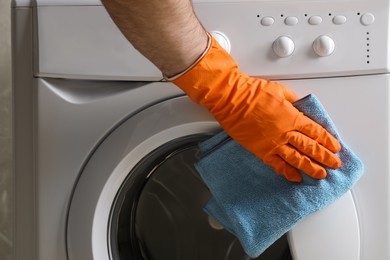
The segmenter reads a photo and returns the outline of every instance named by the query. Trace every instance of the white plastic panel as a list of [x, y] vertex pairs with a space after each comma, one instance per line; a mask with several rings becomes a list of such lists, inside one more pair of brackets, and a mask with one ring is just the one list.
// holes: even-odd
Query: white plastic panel
[[[371, 76], [346, 77], [306, 80], [294, 80], [282, 81], [288, 86], [294, 89], [301, 96], [311, 93], [315, 94], [324, 106], [332, 119], [345, 143], [360, 157], [364, 164], [364, 174], [353, 189], [353, 198], [359, 222], [360, 236], [360, 258], [328, 258], [323, 259], [384, 260], [390, 260], [390, 161], [390, 75], [376, 75]], [[324, 234], [327, 221], [320, 221], [315, 224], [307, 224], [312, 227], [317, 226], [310, 234], [318, 241], [316, 234], [317, 230]], [[352, 217], [351, 221], [355, 222], [352, 210], [341, 211], [347, 213], [347, 217]], [[321, 240], [324, 252], [328, 242], [332, 245], [332, 241]], [[347, 225], [346, 229], [340, 228], [340, 236], [344, 236], [343, 232], [351, 230]], [[302, 229], [306, 223], [302, 221]], [[346, 220], [340, 219], [342, 224]], [[327, 228], [334, 228], [330, 224]], [[338, 230], [332, 232], [337, 235]], [[349, 238], [351, 242], [356, 238]], [[333, 212], [337, 216], [339, 212]], [[313, 259], [321, 259], [319, 256]], [[301, 260], [299, 257], [293, 260]], [[307, 246], [306, 250], [311, 250]], [[327, 208], [323, 210], [332, 210]]]
[[95, 5], [102, 5], [100, 0], [13, 0], [12, 2], [12, 6], [20, 7], [41, 6], [67, 6], [72, 5], [76, 6]]
[[302, 260], [307, 260], [352, 259], [356, 260], [360, 259], [360, 234], [358, 218], [355, 204], [352, 196], [350, 191], [341, 198], [326, 208], [308, 217], [294, 227], [289, 233], [289, 241], [293, 259]]
[[[72, 6], [98, 5], [102, 5], [100, 0], [13, 0], [12, 3], [13, 6]], [[194, 0], [191, 2], [196, 3], [211, 3], [209, 2], [217, 3], [238, 2], [242, 2], [239, 0]], [[270, 0], [245, 0], [245, 2], [265, 2]], [[314, 0], [299, 0], [302, 1], [316, 1]], [[272, 0], [275, 1], [287, 1], [285, 0]], [[337, 0], [340, 1], [352, 1], [350, 0]], [[380, 0], [384, 2], [387, 0]]]
[[[341, 78], [285, 81], [286, 85], [290, 86], [301, 96], [312, 93], [318, 96], [330, 115], [344, 140], [349, 146], [365, 163], [365, 173], [352, 192], [347, 194], [332, 205], [305, 219], [291, 230], [290, 237], [292, 251], [296, 260], [309, 260], [316, 259], [323, 260], [336, 259], [371, 260], [388, 260], [390, 256], [389, 246], [390, 238], [389, 208], [390, 202], [390, 173], [388, 161], [389, 155], [389, 76], [379, 75], [363, 77], [345, 77]], [[178, 120], [165, 131], [148, 126], [146, 113], [140, 118], [135, 117], [121, 125], [121, 130], [110, 135], [98, 149], [89, 162], [76, 189], [69, 225], [70, 250], [84, 256], [96, 254], [104, 260], [108, 250], [102, 245], [107, 244], [106, 231], [109, 210], [116, 188], [124, 177], [123, 173], [128, 171], [136, 161], [141, 159], [143, 154], [159, 145], [164, 140], [169, 140], [175, 136], [179, 136], [182, 130], [191, 131], [204, 124], [196, 124], [181, 126]], [[179, 120], [184, 114], [186, 119], [195, 122], [196, 106], [186, 111], [180, 103], [156, 110], [151, 109], [150, 118], [155, 118], [174, 107], [182, 112], [169, 118]], [[141, 144], [123, 143], [126, 135], [132, 135], [132, 140]], [[124, 163], [123, 157], [130, 156], [134, 161]], [[82, 196], [88, 186], [90, 197]], [[170, 120], [159, 120], [169, 125]], [[96, 186], [89, 185], [92, 179]], [[155, 125], [155, 121], [151, 119], [151, 124]], [[151, 138], [142, 137], [149, 134]], [[143, 124], [141, 128], [137, 121]], [[191, 119], [187, 116], [191, 114]]]
[[[195, 11], [207, 30], [223, 32], [229, 39], [231, 44], [231, 54], [238, 62], [242, 70], [250, 75], [271, 78], [292, 78], [368, 74], [389, 72], [388, 57], [389, 53], [388, 40], [389, 11], [388, 2], [378, 1], [363, 2], [351, 1], [291, 1], [221, 2], [207, 3], [203, 2], [195, 3]], [[36, 47], [36, 76], [52, 77], [107, 79], [138, 79], [153, 80], [160, 79], [161, 75], [157, 68], [148, 61], [128, 43], [102, 6], [39, 6], [37, 10], [37, 21], [38, 39]], [[335, 48], [331, 55], [325, 57], [317, 56], [312, 47], [313, 41], [323, 34], [334, 40]], [[293, 54], [284, 58], [278, 57], [272, 50], [273, 42], [282, 35], [292, 39], [295, 46]], [[376, 18], [371, 25], [363, 25], [361, 21], [368, 12]], [[321, 17], [321, 23], [315, 25], [309, 24], [309, 20], [313, 17]], [[260, 24], [263, 18], [272, 18], [273, 22], [270, 26]], [[284, 20], [289, 17], [299, 20], [297, 24], [291, 25]], [[342, 15], [346, 19], [345, 23], [337, 24], [333, 21]]]
[[[37, 234], [38, 260], [67, 259], [62, 253], [65, 249], [64, 234], [65, 218], [70, 192], [87, 157], [95, 147], [104, 160], [94, 158], [90, 159], [101, 164], [92, 166], [101, 170], [105, 167], [122, 167], [117, 163], [128, 151], [121, 154], [119, 147], [127, 146], [120, 137], [117, 141], [118, 146], [109, 141], [115, 139], [111, 134], [106, 137], [107, 145], [116, 149], [101, 150], [102, 146], [98, 146], [102, 137], [107, 135], [109, 131], [130, 114], [147, 104], [181, 93], [169, 83], [155, 83], [141, 87], [133, 84], [122, 82], [91, 82], [55, 79], [45, 80], [39, 79], [36, 106], [37, 111], [36, 132], [36, 186], [39, 192], [35, 195], [36, 201], [36, 215], [38, 219]], [[365, 172], [361, 179], [353, 189], [353, 203], [348, 199], [342, 210], [333, 205], [312, 216], [313, 220], [305, 219], [298, 234], [304, 237], [305, 228], [315, 228], [306, 235], [321, 240], [324, 248], [332, 248], [332, 242], [322, 238], [327, 232], [323, 212], [332, 211], [332, 215], [339, 216], [341, 212], [346, 212], [345, 218], [352, 218], [346, 229], [339, 227], [346, 219], [333, 219], [333, 226], [328, 226], [332, 235], [340, 231], [340, 236], [344, 236], [346, 231], [353, 230], [350, 240], [356, 242], [358, 231], [354, 229], [357, 215], [359, 220], [360, 240], [360, 260], [390, 260], [390, 208], [389, 131], [390, 120], [389, 95], [390, 77], [386, 75], [304, 80], [291, 80], [283, 82], [292, 88], [301, 96], [313, 93], [320, 99], [330, 115], [344, 140], [365, 164]], [[155, 147], [162, 140], [170, 140], [164, 134], [184, 133], [177, 127], [179, 118], [188, 120], [185, 126], [194, 129], [200, 123], [191, 125], [196, 115], [207, 120], [207, 112], [193, 104], [189, 104], [190, 109], [184, 110], [182, 105], [169, 106], [153, 115], [160, 121], [168, 120], [172, 124], [169, 132], [152, 134], [158, 139], [145, 140], [145, 144]], [[87, 218], [93, 218], [96, 212], [96, 219], [102, 223], [105, 219], [109, 202], [97, 184], [106, 187], [105, 193], [115, 186], [104, 183], [104, 179], [98, 179], [98, 171], [91, 171], [89, 177], [85, 175], [82, 181], [85, 185], [89, 184], [89, 197], [83, 196], [75, 205], [89, 212]], [[89, 226], [80, 224], [77, 216], [73, 219], [75, 226], [71, 234], [79, 239], [86, 238], [87, 243], [97, 242], [101, 246], [106, 238], [104, 230], [83, 219]], [[138, 124], [132, 123], [133, 130], [125, 130], [125, 134], [141, 133], [140, 137], [157, 129], [143, 122], [145, 118], [141, 118]], [[78, 247], [79, 254], [90, 254], [92, 244]], [[297, 241], [297, 253], [307, 250], [310, 256], [310, 249]], [[91, 232], [93, 227], [100, 235], [94, 236]], [[92, 207], [102, 207], [94, 213]], [[354, 202], [356, 214], [351, 208]], [[158, 115], [168, 113], [164, 118]], [[110, 157], [118, 161], [109, 161]], [[84, 229], [77, 229], [81, 225]], [[136, 156], [141, 156], [144, 151]]]
[[38, 20], [38, 32], [36, 66], [36, 75], [47, 77], [57, 77], [91, 79], [123, 79], [130, 78], [135, 80], [152, 78], [157, 79], [162, 78], [161, 74], [157, 68], [137, 51], [132, 46], [121, 33], [102, 6], [64, 6], [60, 7], [41, 7], [37, 8]]
[[[324, 1], [308, 2], [290, 1], [280, 2], [268, 1], [270, 2], [213, 4], [196, 5], [197, 14], [206, 27], [223, 32], [231, 41], [231, 54], [237, 61], [241, 69], [249, 75], [271, 78], [300, 78], [326, 76], [353, 75], [376, 73], [381, 73], [389, 71], [388, 58], [388, 40], [389, 10], [388, 3], [372, 2]], [[272, 48], [273, 43], [281, 36], [285, 36], [291, 39], [294, 44], [294, 52], [289, 56], [282, 58], [275, 54]], [[326, 36], [332, 39], [334, 43], [334, 50], [329, 56], [321, 57], [313, 49], [313, 43], [319, 36]], [[369, 25], [363, 25], [360, 20], [368, 13], [374, 14], [375, 22]], [[337, 16], [344, 16], [347, 21], [342, 24], [336, 24], [333, 19]], [[295, 25], [289, 24], [288, 17], [298, 21]], [[317, 18], [317, 23], [310, 24], [310, 18]], [[261, 24], [264, 18], [267, 21], [265, 25]]]

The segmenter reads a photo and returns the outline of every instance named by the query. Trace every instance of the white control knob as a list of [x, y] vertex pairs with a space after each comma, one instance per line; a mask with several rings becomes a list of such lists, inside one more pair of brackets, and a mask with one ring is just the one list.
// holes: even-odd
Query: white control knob
[[275, 54], [280, 57], [282, 58], [290, 56], [294, 51], [295, 47], [294, 43], [291, 38], [290, 38], [286, 36], [279, 36], [274, 42], [272, 47]]
[[318, 55], [322, 57], [328, 56], [332, 54], [335, 48], [335, 44], [332, 38], [331, 37], [324, 35], [322, 35], [320, 36], [314, 40], [313, 45], [313, 49], [317, 55]]
[[223, 48], [229, 53], [230, 53], [231, 49], [231, 45], [229, 39], [224, 33], [217, 31], [211, 31], [210, 33], [214, 38], [221, 46]]

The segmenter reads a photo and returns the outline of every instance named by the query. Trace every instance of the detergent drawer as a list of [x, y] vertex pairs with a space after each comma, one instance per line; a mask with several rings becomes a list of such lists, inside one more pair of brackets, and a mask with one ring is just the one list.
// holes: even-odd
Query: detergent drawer
[[104, 7], [100, 6], [40, 6], [36, 8], [37, 28], [37, 38], [35, 44], [35, 75], [41, 77], [52, 77], [86, 79], [113, 79], [117, 80], [130, 79], [138, 80], [153, 79], [158, 79], [162, 77], [158, 69], [149, 61], [140, 54], [126, 39], [111, 19]]

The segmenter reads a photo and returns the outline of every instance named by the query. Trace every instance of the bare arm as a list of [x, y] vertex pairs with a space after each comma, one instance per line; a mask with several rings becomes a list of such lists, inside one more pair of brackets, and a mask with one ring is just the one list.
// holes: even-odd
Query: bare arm
[[133, 45], [137, 49], [160, 69], [165, 76], [172, 76], [183, 71], [190, 66], [205, 51], [207, 44], [207, 34], [193, 12], [192, 4], [190, 0], [102, 0], [104, 5], [119, 28], [125, 36]]

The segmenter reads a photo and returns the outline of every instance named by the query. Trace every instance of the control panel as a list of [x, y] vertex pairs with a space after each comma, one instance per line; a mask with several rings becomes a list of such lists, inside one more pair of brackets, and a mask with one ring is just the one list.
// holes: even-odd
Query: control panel
[[[313, 51], [319, 56], [323, 57], [328, 56], [332, 54], [335, 48], [335, 43], [333, 39], [328, 35], [319, 35], [313, 42]], [[273, 45], [273, 49], [276, 55], [282, 58], [292, 55], [295, 47], [294, 42], [290, 37], [286, 36], [280, 36], [274, 41]], [[313, 15], [307, 18], [308, 14], [304, 13], [304, 17], [302, 22], [306, 23], [312, 26], [319, 26], [323, 22], [323, 18], [319, 15]], [[361, 25], [366, 26], [372, 25], [375, 21], [375, 15], [369, 12], [361, 15], [359, 11], [356, 16], [360, 16], [360, 21]], [[331, 22], [335, 25], [342, 25], [346, 23], [348, 19], [345, 15], [338, 15], [332, 16], [332, 13], [328, 13], [331, 18]], [[299, 22], [299, 18], [295, 16], [289, 16], [283, 19], [284, 24], [288, 26], [296, 26]], [[275, 19], [271, 16], [266, 16], [261, 18], [260, 23], [264, 26], [271, 26], [275, 23]], [[358, 27], [354, 30], [358, 33]], [[281, 18], [285, 15], [281, 14]], [[367, 41], [369, 38], [367, 35]]]
[[[196, 15], [204, 26], [237, 61], [242, 71], [250, 75], [274, 79], [307, 78], [341, 76], [386, 73], [390, 72], [389, 55], [389, 0], [222, 0], [193, 0]], [[56, 0], [54, 5], [45, 5], [46, 0], [41, 0], [36, 7], [34, 29], [37, 36], [34, 45], [34, 68], [36, 76], [87, 79], [142, 80], [161, 80], [161, 72], [132, 46], [115, 25], [102, 5], [94, 5], [72, 6], [77, 0], [67, 1], [68, 5], [58, 5]], [[90, 4], [96, 0], [88, 0]]]
[[389, 37], [388, 33], [389, 19], [389, 9], [387, 1], [372, 1], [368, 2], [348, 1], [264, 1], [262, 2], [245, 2], [206, 4], [197, 6], [196, 11], [199, 18], [208, 30], [224, 35], [223, 42], [229, 42], [229, 51], [236, 60], [243, 71], [253, 76], [259, 76], [271, 78], [294, 78], [368, 74], [389, 72]]

